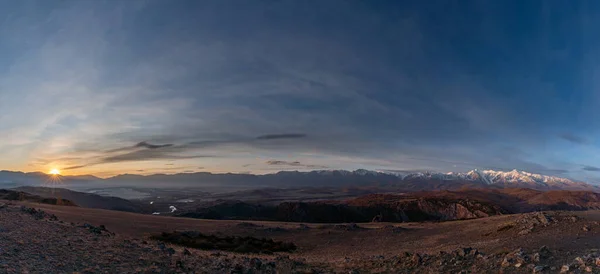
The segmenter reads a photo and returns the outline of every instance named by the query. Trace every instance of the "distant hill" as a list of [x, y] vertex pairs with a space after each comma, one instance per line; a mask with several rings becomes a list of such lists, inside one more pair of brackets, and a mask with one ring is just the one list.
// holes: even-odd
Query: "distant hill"
[[121, 211], [141, 213], [149, 213], [149, 210], [145, 209], [143, 205], [139, 203], [121, 198], [104, 196], [88, 193], [78, 192], [66, 189], [60, 188], [36, 187], [17, 187], [15, 190], [49, 198], [55, 198], [66, 199], [72, 201], [79, 206], [83, 207], [103, 209]]
[[199, 208], [195, 211], [181, 213], [175, 216], [212, 219], [261, 220], [277, 221], [323, 223], [366, 222], [374, 221], [399, 222], [449, 220], [470, 219], [510, 213], [500, 207], [488, 203], [465, 199], [422, 198], [420, 199], [399, 199], [392, 203], [357, 205], [350, 202], [333, 201], [329, 202], [284, 202], [275, 206], [247, 203], [239, 201], [226, 201], [204, 208]]
[[72, 206], [78, 206], [71, 201], [67, 199], [58, 198], [46, 197], [35, 195], [21, 191], [9, 190], [4, 189], [0, 189], [0, 200], [21, 201], [33, 202], [47, 204], [55, 205]]
[[463, 199], [467, 198], [497, 205], [511, 212], [517, 213], [526, 212], [550, 210], [581, 210], [600, 209], [600, 193], [588, 191], [578, 191], [556, 190], [544, 191], [521, 188], [493, 189], [466, 189], [454, 191], [438, 191], [415, 193], [413, 195], [419, 197], [442, 197], [456, 199]]
[[217, 219], [233, 219], [328, 223], [351, 222], [368, 222], [372, 221], [395, 222], [453, 220], [478, 218], [496, 215], [549, 210], [577, 210], [600, 209], [600, 194], [587, 191], [572, 191], [558, 190], [544, 191], [514, 188], [506, 189], [494, 189], [481, 188], [472, 189], [417, 192], [404, 195], [384, 194], [372, 194], [341, 201], [293, 202], [284, 202], [277, 205], [269, 205], [237, 201], [222, 200], [200, 207], [193, 211], [181, 212], [175, 216], [196, 218]]
[[52, 178], [42, 173], [28, 173], [5, 171], [0, 171], [0, 187], [37, 186], [49, 186], [48, 180], [59, 179], [61, 187], [77, 190], [81, 189], [123, 187], [150, 188], [202, 188], [209, 192], [226, 192], [238, 190], [264, 188], [274, 188], [337, 187], [373, 187], [406, 192], [440, 190], [457, 190], [463, 188], [487, 188], [491, 189], [514, 188], [526, 188], [545, 191], [552, 190], [579, 190], [600, 192], [600, 187], [566, 178], [536, 174], [514, 170], [510, 171], [474, 170], [464, 173], [406, 172], [383, 172], [364, 170], [359, 169], [354, 171], [338, 170], [320, 170], [307, 172], [291, 171], [283, 171], [271, 174], [260, 175], [227, 173], [217, 174], [205, 172], [191, 173], [143, 175], [125, 174], [104, 179], [91, 176], [60, 176]]
[[164, 188], [169, 187], [207, 187], [211, 186], [244, 188], [289, 187], [299, 188], [306, 187], [345, 187], [349, 186], [386, 188], [401, 191], [455, 190], [463, 188], [488, 188], [492, 189], [511, 188], [527, 188], [539, 190], [571, 190], [600, 191], [599, 187], [582, 182], [560, 177], [543, 175], [514, 170], [510, 171], [474, 170], [465, 173], [405, 172], [383, 172], [364, 170], [359, 169], [354, 171], [338, 170], [319, 170], [306, 172], [292, 171], [283, 171], [271, 174], [260, 175], [227, 173], [223, 174], [215, 174], [206, 172], [175, 174], [159, 174], [146, 176], [126, 174], [105, 179], [113, 185], [122, 185], [156, 187]]

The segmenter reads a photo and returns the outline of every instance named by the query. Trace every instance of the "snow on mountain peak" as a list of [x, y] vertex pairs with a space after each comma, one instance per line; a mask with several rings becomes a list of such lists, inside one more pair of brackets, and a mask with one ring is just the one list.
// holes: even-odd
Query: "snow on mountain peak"
[[538, 189], [584, 189], [590, 185], [565, 178], [532, 173], [515, 169], [508, 171], [484, 170], [474, 169], [465, 173], [449, 172], [445, 173], [427, 172], [429, 171], [421, 172], [399, 171], [389, 170], [391, 171], [375, 171], [363, 169], [358, 169], [354, 171], [340, 170], [323, 170], [313, 171], [310, 173], [332, 176], [371, 176], [375, 177], [380, 176], [393, 176], [401, 180], [417, 181], [422, 180], [463, 181], [478, 183], [486, 185], [492, 185], [504, 187], [522, 187]]
[[478, 182], [488, 185], [496, 185], [541, 188], [561, 188], [578, 187], [588, 185], [582, 182], [578, 182], [565, 178], [531, 173], [514, 169], [510, 171], [480, 170], [474, 169], [465, 173], [458, 173], [452, 172], [444, 173], [420, 172], [408, 174], [402, 174], [402, 176], [395, 175], [404, 179], [426, 179], [449, 180], [462, 180]]
[[531, 173], [523, 171], [519, 171], [515, 169], [507, 172], [502, 171], [486, 170], [481, 172], [484, 178], [496, 184], [513, 184], [530, 185], [553, 186], [560, 186], [577, 185], [582, 183], [575, 182], [569, 179], [559, 177], [536, 174]]

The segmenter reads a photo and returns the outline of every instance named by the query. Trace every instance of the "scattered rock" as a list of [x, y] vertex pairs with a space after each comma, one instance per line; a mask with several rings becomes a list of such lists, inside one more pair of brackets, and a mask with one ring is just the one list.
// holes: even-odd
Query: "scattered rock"
[[552, 218], [550, 218], [547, 214], [543, 213], [537, 213], [537, 217], [541, 224], [545, 226], [549, 224], [552, 222]]
[[576, 216], [569, 216], [568, 219], [569, 220], [574, 223], [575, 222], [576, 222], [580, 219]]
[[510, 259], [505, 257], [502, 262], [501, 265], [503, 267], [509, 267], [512, 263], [511, 261], [513, 260]]
[[526, 228], [522, 230], [517, 234], [519, 235], [525, 235], [529, 234], [533, 232], [533, 228], [531, 226], [530, 228]]
[[513, 223], [510, 223], [506, 224], [501, 225], [503, 226], [498, 227], [496, 231], [499, 232], [506, 231], [512, 229], [515, 225]]
[[[25, 206], [21, 206], [21, 211], [29, 214], [33, 216], [36, 220], [40, 220], [51, 216], [42, 210], [37, 210], [34, 208], [30, 208]], [[54, 216], [55, 218], [57, 217], [55, 216]]]
[[422, 261], [422, 257], [417, 253], [415, 253], [412, 257], [411, 259], [413, 266], [417, 266], [421, 265]]
[[546, 246], [542, 246], [539, 250], [537, 254], [539, 254], [539, 258], [542, 260], [549, 259], [547, 258], [551, 257], [552, 253], [548, 247]]
[[582, 228], [582, 230], [586, 232], [590, 231], [590, 227], [586, 225], [585, 224]]
[[176, 253], [174, 249], [172, 248], [167, 248], [166, 251], [170, 256], [174, 255]]
[[533, 273], [542, 273], [546, 268], [546, 266], [538, 265], [537, 267], [536, 265], [533, 269]]
[[101, 225], [97, 227], [87, 223], [83, 224], [85, 225], [79, 226], [87, 229], [91, 232], [98, 235], [106, 235], [110, 236], [115, 234], [109, 231], [108, 231], [104, 225]]
[[379, 215], [374, 216], [371, 221], [372, 222], [382, 222], [383, 217], [380, 213]]
[[256, 269], [260, 269], [260, 268], [262, 265], [262, 261], [260, 259], [256, 258], [252, 258], [250, 261], [250, 265], [251, 267]]

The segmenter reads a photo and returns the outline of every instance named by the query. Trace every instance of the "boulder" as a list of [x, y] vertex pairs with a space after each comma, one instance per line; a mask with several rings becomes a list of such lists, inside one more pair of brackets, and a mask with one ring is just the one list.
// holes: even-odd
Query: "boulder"
[[542, 273], [546, 268], [546, 266], [541, 265], [537, 265], [539, 266], [535, 266], [533, 269], [533, 272], [531, 273]]

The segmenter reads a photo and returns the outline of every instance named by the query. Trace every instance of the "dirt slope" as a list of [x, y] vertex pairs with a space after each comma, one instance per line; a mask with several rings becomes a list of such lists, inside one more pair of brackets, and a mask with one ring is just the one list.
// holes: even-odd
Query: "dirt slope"
[[[298, 246], [298, 250], [290, 254], [260, 255], [261, 260], [271, 260], [277, 264], [286, 264], [277, 260], [280, 255], [289, 256], [291, 261], [301, 262], [306, 267], [316, 269], [324, 273], [347, 273], [353, 269], [362, 273], [456, 273], [463, 269], [468, 270], [472, 273], [498, 273], [500, 269], [510, 273], [531, 273], [534, 267], [542, 267], [549, 271], [554, 267], [556, 273], [564, 264], [583, 272], [587, 266], [594, 271], [600, 271], [592, 261], [599, 255], [594, 250], [600, 243], [600, 211], [579, 211], [580, 217], [574, 217], [568, 212], [531, 213], [499, 216], [470, 220], [429, 223], [404, 223], [400, 224], [374, 223], [355, 225], [326, 225], [272, 222], [255, 222], [203, 220], [144, 215], [95, 209], [74, 208], [40, 204], [28, 204], [42, 209], [67, 223], [73, 222], [81, 224], [88, 222], [96, 226], [103, 225], [121, 239], [140, 239], [134, 241], [142, 249], [112, 249], [111, 245], [117, 245], [124, 242], [112, 242], [101, 248], [107, 248], [116, 254], [124, 252], [136, 254], [156, 253], [156, 260], [164, 261], [157, 250], [158, 243], [146, 240], [153, 251], [145, 250], [142, 241], [152, 234], [176, 230], [196, 230], [206, 234], [264, 237], [293, 242]], [[63, 234], [61, 229], [51, 231], [58, 246], [65, 235], [80, 235], [69, 227]], [[545, 245], [550, 251], [550, 257], [534, 260], [535, 254]], [[225, 270], [236, 262], [232, 258], [239, 255], [223, 252], [229, 261], [221, 261]], [[30, 234], [41, 233], [33, 223], [25, 223]], [[16, 230], [25, 217], [17, 217], [12, 229]], [[89, 250], [94, 248], [94, 239], [90, 238]], [[206, 251], [193, 251], [197, 254], [213, 254]], [[472, 248], [477, 250], [465, 253], [464, 248]], [[584, 266], [577, 262], [577, 257], [584, 261]], [[43, 254], [53, 254], [53, 248]], [[172, 247], [179, 252], [184, 252], [177, 247]], [[523, 264], [516, 267], [520, 259]], [[19, 257], [26, 261], [27, 257]]]

